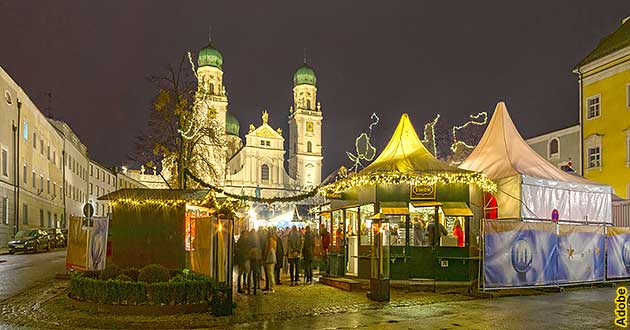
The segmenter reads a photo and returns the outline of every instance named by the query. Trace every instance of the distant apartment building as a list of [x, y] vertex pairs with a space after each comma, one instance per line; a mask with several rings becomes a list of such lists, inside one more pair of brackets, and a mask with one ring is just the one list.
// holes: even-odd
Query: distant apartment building
[[581, 147], [584, 176], [591, 180], [611, 185], [618, 196], [629, 199], [630, 197], [630, 16], [621, 22], [623, 23], [612, 33], [602, 38], [597, 46], [575, 67], [573, 72], [577, 74], [580, 99], [580, 122], [582, 129]]
[[65, 202], [66, 214], [65, 220], [66, 224], [70, 216], [83, 216], [83, 207], [87, 201], [88, 197], [88, 178], [89, 158], [87, 148], [79, 139], [67, 123], [57, 120], [49, 119], [50, 123], [57, 129], [64, 139], [64, 152], [63, 157]]
[[581, 138], [579, 125], [575, 125], [528, 139], [526, 141], [534, 151], [553, 164], [566, 171], [571, 172], [573, 171], [577, 174], [582, 175], [580, 141]]
[[97, 199], [99, 197], [117, 190], [117, 178], [116, 174], [113, 170], [106, 167], [93, 160], [90, 160], [89, 171], [89, 203], [91, 203], [94, 208], [94, 212], [95, 216], [105, 216], [109, 214], [110, 210], [108, 204]]
[[63, 225], [64, 212], [63, 193], [63, 157], [64, 139], [39, 110], [22, 89], [9, 75], [4, 69], [0, 66], [0, 147], [0, 246], [6, 246], [7, 242], [18, 230], [25, 229], [55, 227]]
[[154, 169], [146, 170], [145, 166], [141, 166], [140, 170], [136, 170], [126, 169], [125, 172], [127, 176], [133, 179], [147, 188], [154, 189], [170, 189], [169, 185], [161, 175]]

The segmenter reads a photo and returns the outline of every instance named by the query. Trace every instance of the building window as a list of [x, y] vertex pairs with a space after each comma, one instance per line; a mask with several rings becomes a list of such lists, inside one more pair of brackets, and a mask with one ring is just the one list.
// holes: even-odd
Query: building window
[[33, 132], [33, 147], [36, 151], [37, 147], [37, 141], [36, 134], [37, 133]]
[[44, 155], [44, 143], [43, 139], [40, 139], [40, 154], [43, 155]]
[[596, 95], [598, 96], [594, 96], [587, 99], [587, 119], [590, 119], [595, 118], [600, 116], [601, 112], [601, 106], [600, 95]]
[[311, 101], [309, 98], [307, 101], [307, 110], [311, 110]]
[[261, 140], [260, 143], [261, 146], [265, 146], [265, 141], [263, 140]]
[[91, 163], [89, 169], [90, 167], [90, 176], [93, 176], [93, 166]]
[[27, 140], [28, 138], [28, 125], [27, 121], [24, 121], [23, 130], [23, 136], [24, 140]]
[[29, 221], [28, 220], [28, 206], [27, 204], [23, 204], [22, 222], [24, 224], [28, 225]]
[[34, 170], [32, 173], [32, 188], [35, 189], [36, 189], [36, 174]]
[[47, 159], [50, 160], [51, 154], [50, 146], [47, 146]]
[[90, 194], [93, 194], [93, 185], [91, 182], [89, 185]]
[[210, 95], [214, 95], [215, 94], [214, 89], [214, 85], [215, 84], [211, 83], [209, 85], [209, 93]]
[[261, 180], [264, 181], [269, 181], [270, 177], [270, 175], [269, 166], [265, 164], [264, 163], [261, 167]]
[[56, 193], [57, 189], [56, 182], [53, 182], [53, 193], [56, 198]]
[[601, 167], [601, 152], [599, 147], [594, 147], [592, 148], [588, 148], [588, 168], [594, 168]]
[[265, 142], [267, 144], [265, 145], [269, 147], [270, 145], [270, 141], [268, 140]]
[[40, 187], [39, 191], [40, 193], [44, 191], [44, 176], [42, 175], [40, 175]]
[[9, 213], [8, 215], [9, 209], [9, 202], [7, 197], [3, 197], [1, 206], [2, 208], [2, 223], [6, 225], [10, 224], [9, 223]]
[[40, 209], [40, 227], [42, 227], [42, 229], [45, 225], [44, 214], [44, 210], [42, 209]]
[[27, 165], [28, 164], [24, 163], [23, 168], [23, 182], [26, 186], [27, 182]]
[[52, 220], [52, 215], [51, 211], [49, 211], [47, 212], [48, 228], [52, 228], [53, 227]]
[[56, 159], [56, 152], [57, 151], [53, 150], [53, 158], [52, 156], [53, 165], [56, 165], [57, 164]]
[[1, 151], [1, 172], [2, 176], [7, 177], [8, 177], [8, 150], [4, 148], [2, 148]]
[[548, 147], [548, 158], [559, 158], [559, 139], [557, 138], [552, 138], [554, 139], [550, 140]]
[[309, 141], [307, 143], [307, 153], [312, 153], [312, 143], [313, 142]]
[[47, 194], [50, 194], [51, 190], [50, 179], [47, 179]]

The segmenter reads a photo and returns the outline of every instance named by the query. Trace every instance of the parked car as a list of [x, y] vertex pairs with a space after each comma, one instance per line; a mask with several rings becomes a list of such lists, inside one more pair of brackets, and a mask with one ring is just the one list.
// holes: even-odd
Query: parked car
[[13, 240], [8, 243], [9, 253], [12, 254], [19, 251], [30, 252], [28, 251], [37, 252], [42, 249], [46, 249], [47, 251], [51, 249], [51, 242], [49, 239], [49, 234], [45, 230], [37, 229], [32, 229], [28, 230], [22, 230], [18, 232], [15, 236]]
[[46, 230], [49, 235], [49, 239], [51, 242], [51, 247], [54, 248], [61, 247], [65, 247], [66, 245], [66, 240], [65, 236], [60, 228], [51, 228]]

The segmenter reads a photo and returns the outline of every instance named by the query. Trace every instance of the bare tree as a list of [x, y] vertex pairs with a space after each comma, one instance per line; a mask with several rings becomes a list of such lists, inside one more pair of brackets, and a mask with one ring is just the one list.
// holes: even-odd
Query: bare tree
[[157, 88], [157, 93], [151, 104], [147, 131], [142, 133], [137, 139], [136, 146], [135, 160], [144, 164], [161, 164], [161, 170], [172, 187], [176, 187], [181, 189], [197, 185], [185, 179], [185, 168], [199, 177], [218, 176], [224, 174], [216, 172], [210, 150], [225, 143], [216, 119], [216, 112], [207, 105], [208, 92], [203, 89], [203, 84], [197, 84], [194, 78], [194, 68], [190, 68], [186, 56], [183, 56], [177, 66], [169, 65], [163, 75], [150, 76], [148, 80]]

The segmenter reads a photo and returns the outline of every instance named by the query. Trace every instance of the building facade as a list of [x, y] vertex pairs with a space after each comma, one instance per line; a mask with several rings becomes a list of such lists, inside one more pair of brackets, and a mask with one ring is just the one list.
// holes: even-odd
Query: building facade
[[48, 119], [50, 123], [54, 126], [63, 137], [64, 141], [63, 153], [64, 183], [64, 201], [65, 207], [64, 228], [70, 216], [83, 216], [83, 208], [88, 199], [88, 170], [90, 162], [86, 146], [82, 143], [67, 123], [53, 119]]
[[117, 179], [115, 172], [93, 160], [90, 160], [89, 168], [88, 191], [89, 197], [88, 201], [94, 208], [94, 216], [105, 216], [109, 214], [110, 210], [106, 202], [100, 201], [97, 198], [115, 191], [116, 191]]
[[580, 122], [582, 129], [581, 149], [584, 176], [594, 181], [611, 185], [618, 196], [625, 198], [630, 198], [630, 20], [626, 18], [617, 30], [602, 39], [594, 50], [590, 53], [575, 67], [574, 71], [577, 75], [580, 92]]
[[[223, 55], [211, 44], [199, 51], [197, 72], [198, 82], [197, 99], [202, 101], [196, 105], [196, 120], [206, 122], [208, 127], [216, 128], [220, 143], [202, 143], [196, 153], [204, 156], [209, 161], [203, 162], [201, 166], [213, 167], [196, 169], [205, 181], [222, 187], [230, 193], [253, 195], [263, 197], [286, 196], [316, 186], [321, 182], [322, 158], [321, 131], [323, 118], [320, 104], [317, 100], [316, 78], [314, 70], [305, 63], [298, 68], [293, 77], [293, 103], [289, 112], [289, 144], [288, 161], [285, 156], [286, 152], [282, 130], [271, 126], [267, 112], [263, 111], [260, 125], [250, 124], [243, 140], [240, 134], [240, 124], [234, 115], [229, 112], [229, 101], [223, 81]], [[163, 162], [163, 175], [169, 180], [172, 174], [167, 170], [169, 159]]]
[[582, 175], [581, 160], [580, 141], [581, 137], [579, 125], [575, 125], [528, 139], [526, 141], [533, 150], [551, 163], [568, 172], [574, 172], [579, 175]]
[[19, 229], [48, 228], [60, 226], [64, 215], [63, 192], [63, 138], [40, 111], [16, 82], [0, 66], [0, 92], [2, 96], [0, 105], [0, 246], [6, 246], [7, 242]]

